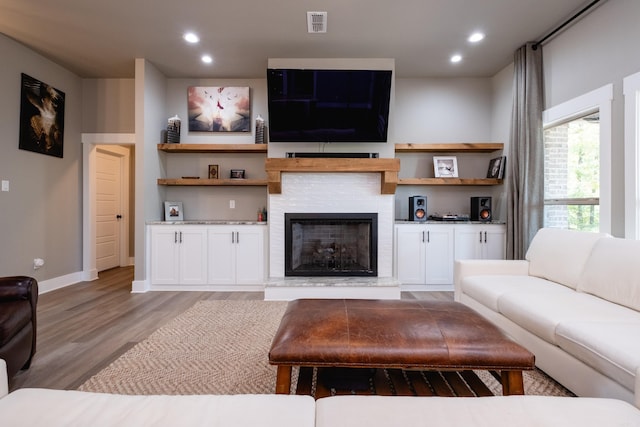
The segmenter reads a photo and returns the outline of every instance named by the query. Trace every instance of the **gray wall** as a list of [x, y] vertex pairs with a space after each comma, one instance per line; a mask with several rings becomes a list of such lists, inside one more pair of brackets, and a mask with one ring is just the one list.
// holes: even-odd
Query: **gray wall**
[[[10, 192], [0, 192], [0, 233], [2, 237], [0, 248], [0, 276], [23, 274], [32, 276], [40, 281], [82, 271], [82, 200], [81, 196], [82, 150], [80, 138], [82, 110], [82, 80], [75, 75], [10, 39], [0, 34], [0, 55], [2, 62], [0, 69], [0, 126], [2, 132], [0, 138], [0, 179], [10, 181]], [[25, 73], [58, 89], [65, 92], [65, 122], [63, 159], [18, 149], [21, 73]], [[37, 271], [33, 270], [33, 259], [37, 257], [45, 259], [45, 266]]]
[[640, 26], [637, 21], [640, 16], [640, 2], [636, 0], [616, 0], [606, 2], [575, 25], [566, 30], [543, 47], [546, 108], [552, 107], [613, 82], [614, 89], [612, 135], [612, 232], [615, 236], [624, 236], [624, 100], [622, 92], [622, 82], [623, 78], [640, 70], [640, 57], [637, 45], [640, 38]]

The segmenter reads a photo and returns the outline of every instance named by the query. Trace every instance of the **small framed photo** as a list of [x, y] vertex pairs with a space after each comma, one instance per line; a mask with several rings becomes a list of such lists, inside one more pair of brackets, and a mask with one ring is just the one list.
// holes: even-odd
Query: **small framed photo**
[[487, 178], [503, 179], [505, 170], [506, 162], [506, 156], [501, 156], [490, 160], [487, 174]]
[[231, 169], [230, 174], [230, 178], [233, 179], [244, 179], [245, 177], [245, 170], [243, 169]]
[[219, 179], [219, 166], [217, 165], [208, 165], [208, 178], [211, 179]]
[[436, 178], [458, 177], [457, 157], [453, 156], [433, 156], [434, 168], [434, 173]]
[[184, 221], [183, 211], [183, 207], [182, 202], [177, 202], [165, 201], [164, 203], [165, 217], [165, 221]]

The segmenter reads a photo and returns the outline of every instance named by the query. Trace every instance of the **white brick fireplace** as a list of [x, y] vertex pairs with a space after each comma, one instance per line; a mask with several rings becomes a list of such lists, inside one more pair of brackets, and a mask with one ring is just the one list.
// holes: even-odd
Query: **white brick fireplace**
[[[354, 284], [348, 296], [376, 297], [353, 289], [369, 285], [372, 289], [385, 287], [389, 284], [396, 285], [393, 276], [393, 244], [394, 194], [381, 194], [381, 182], [380, 173], [350, 173], [330, 172], [326, 173], [304, 172], [281, 173], [281, 194], [269, 194], [269, 246], [270, 250], [269, 269], [271, 282], [281, 285], [285, 282], [285, 213], [378, 213], [378, 278], [359, 278], [316, 278], [305, 280], [298, 278], [287, 278], [288, 283], [298, 283], [308, 289], [313, 282], [332, 289], [331, 295], [321, 295], [325, 297], [346, 297], [344, 291], [336, 289], [338, 283], [345, 284], [350, 282]], [[399, 286], [390, 297], [399, 296]], [[269, 300], [269, 289], [265, 289], [265, 298]]]

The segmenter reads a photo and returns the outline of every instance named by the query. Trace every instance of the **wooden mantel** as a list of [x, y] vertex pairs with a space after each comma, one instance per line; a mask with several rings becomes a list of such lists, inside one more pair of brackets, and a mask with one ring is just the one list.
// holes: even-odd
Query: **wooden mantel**
[[282, 172], [343, 172], [380, 173], [381, 177], [381, 194], [395, 194], [397, 183], [398, 185], [398, 173], [400, 169], [400, 160], [396, 158], [267, 158], [265, 162], [265, 169], [267, 173], [269, 194], [281, 194], [281, 176]]

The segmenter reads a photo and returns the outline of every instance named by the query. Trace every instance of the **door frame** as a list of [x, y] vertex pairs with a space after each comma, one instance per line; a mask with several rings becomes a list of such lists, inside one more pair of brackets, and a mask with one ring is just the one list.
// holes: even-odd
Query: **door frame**
[[[96, 227], [95, 220], [97, 207], [96, 186], [95, 176], [96, 172], [96, 153], [98, 148], [116, 151], [118, 145], [130, 145], [135, 146], [135, 134], [105, 133], [94, 134], [90, 133], [83, 133], [81, 139], [83, 146], [83, 266], [83, 281], [97, 280], [98, 276], [96, 264]], [[128, 222], [129, 212], [129, 168], [130, 160], [127, 154], [125, 165], [123, 165], [123, 173], [125, 177], [121, 185], [126, 189], [122, 192], [123, 216], [126, 221], [121, 221], [121, 233], [120, 252], [121, 265], [127, 265], [131, 263], [127, 256], [129, 241]], [[123, 257], [127, 258], [123, 264]]]

